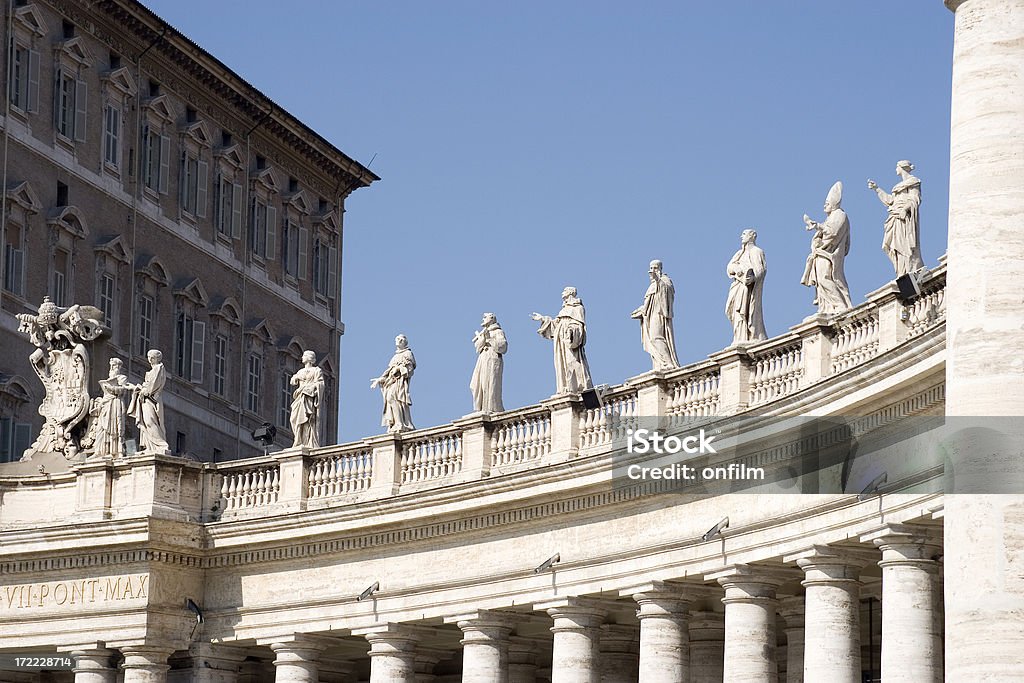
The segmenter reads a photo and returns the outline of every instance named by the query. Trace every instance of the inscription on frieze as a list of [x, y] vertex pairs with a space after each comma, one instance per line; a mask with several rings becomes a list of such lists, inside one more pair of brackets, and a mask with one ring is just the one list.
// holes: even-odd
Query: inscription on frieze
[[128, 575], [0, 586], [0, 611], [7, 610], [50, 608], [63, 608], [101, 603], [128, 601], [143, 599], [148, 597], [148, 574], [132, 574]]

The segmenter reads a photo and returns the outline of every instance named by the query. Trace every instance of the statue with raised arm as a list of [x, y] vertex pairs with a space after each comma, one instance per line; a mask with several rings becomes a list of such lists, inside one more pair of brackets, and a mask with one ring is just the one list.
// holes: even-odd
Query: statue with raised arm
[[88, 387], [90, 371], [90, 358], [85, 344], [95, 340], [104, 332], [102, 311], [94, 307], [75, 304], [67, 308], [61, 308], [45, 297], [36, 314], [16, 313], [19, 333], [26, 335], [35, 348], [29, 357], [30, 364], [44, 387], [44, 397], [37, 411], [45, 419], [37, 438], [22, 456], [22, 460], [30, 460], [33, 454], [47, 452], [60, 453], [69, 460], [77, 458], [80, 448], [80, 440], [84, 434], [91, 403]]
[[651, 355], [654, 370], [667, 370], [679, 367], [673, 331], [674, 286], [670, 278], [664, 274], [662, 260], [651, 260], [649, 267], [650, 283], [641, 306], [632, 312], [631, 317], [640, 321], [641, 335], [643, 348]]
[[81, 443], [91, 457], [121, 457], [125, 455], [126, 408], [123, 397], [132, 391], [133, 387], [127, 383], [127, 377], [122, 372], [124, 363], [118, 358], [110, 358], [108, 378], [99, 381], [102, 393], [91, 401], [89, 428]]
[[756, 230], [748, 229], [741, 232], [741, 249], [734, 254], [727, 267], [727, 274], [732, 280], [728, 295], [725, 312], [732, 325], [734, 334], [733, 345], [767, 339], [763, 316], [762, 301], [763, 287], [767, 269], [765, 255], [762, 249], [756, 246]]
[[502, 392], [503, 356], [507, 349], [507, 341], [504, 333], [493, 313], [484, 313], [480, 330], [475, 333], [472, 340], [478, 356], [470, 384], [474, 407], [474, 411], [491, 413], [503, 411]]
[[566, 287], [562, 293], [563, 306], [555, 318], [541, 315], [535, 312], [530, 315], [532, 319], [541, 323], [538, 333], [542, 336], [552, 340], [554, 344], [554, 363], [556, 378], [556, 394], [578, 393], [593, 387], [585, 350], [586, 337], [585, 310], [582, 301], [577, 296], [577, 290], [573, 287]]
[[820, 223], [813, 220], [806, 214], [802, 217], [808, 231], [815, 231], [801, 284], [816, 288], [815, 304], [820, 314], [836, 314], [847, 310], [853, 306], [844, 272], [844, 261], [850, 246], [850, 227], [847, 214], [841, 207], [843, 185], [837, 181], [829, 191], [824, 203], [825, 221]]
[[139, 430], [139, 450], [148, 455], [169, 454], [169, 448], [166, 439], [166, 429], [162, 397], [162, 393], [166, 382], [166, 374], [162, 361], [162, 351], [152, 349], [147, 352], [147, 359], [150, 364], [150, 368], [141, 384], [132, 386], [133, 392], [127, 412], [134, 418]]
[[405, 335], [401, 334], [395, 338], [396, 350], [383, 374], [371, 381], [370, 388], [380, 388], [384, 403], [382, 419], [382, 426], [386, 426], [389, 433], [394, 433], [415, 429], [411, 416], [410, 381], [416, 366], [416, 362]]
[[322, 370], [316, 366], [316, 354], [310, 350], [305, 350], [302, 355], [303, 368], [297, 371], [290, 379], [290, 385], [296, 387], [293, 393], [290, 411], [290, 424], [293, 435], [293, 447], [304, 447], [315, 448], [320, 446], [319, 434], [320, 430], [321, 407], [325, 388], [325, 383]]
[[924, 268], [920, 248], [919, 208], [921, 201], [921, 181], [910, 173], [915, 166], [905, 159], [896, 164], [896, 173], [902, 180], [892, 188], [891, 193], [886, 193], [872, 180], [868, 180], [868, 188], [875, 191], [880, 201], [888, 207], [888, 213], [885, 223], [882, 247], [892, 262], [897, 277]]

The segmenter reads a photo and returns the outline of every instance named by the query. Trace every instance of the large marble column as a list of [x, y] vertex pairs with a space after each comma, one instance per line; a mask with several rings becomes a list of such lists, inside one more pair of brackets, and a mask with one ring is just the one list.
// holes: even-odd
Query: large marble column
[[663, 582], [656, 582], [640, 590], [635, 591], [632, 596], [638, 606], [637, 616], [640, 622], [640, 654], [639, 675], [640, 681], [688, 681], [690, 662], [688, 620], [690, 603], [694, 596], [681, 587]]
[[534, 605], [535, 610], [545, 610], [552, 618], [553, 645], [551, 683], [600, 683], [599, 652], [600, 627], [606, 617], [606, 611], [594, 602], [579, 598], [566, 598]]
[[639, 628], [633, 625], [623, 624], [606, 624], [601, 627], [600, 646], [600, 657], [601, 683], [637, 683], [639, 674]]
[[779, 614], [783, 619], [787, 645], [786, 675], [785, 683], [803, 683], [804, 655], [805, 643], [804, 608], [804, 595], [785, 597], [780, 601]]
[[717, 612], [698, 611], [691, 613], [689, 621], [690, 677], [689, 683], [722, 683], [724, 670], [724, 639], [725, 635], [724, 614]]
[[716, 579], [725, 590], [725, 645], [723, 683], [778, 683], [778, 678], [775, 651], [777, 643], [776, 628], [776, 588], [794, 578], [792, 571], [749, 565], [734, 565], [724, 570], [707, 575], [707, 579]]
[[382, 624], [353, 630], [351, 634], [364, 636], [370, 644], [369, 656], [371, 665], [370, 683], [416, 683], [416, 670], [415, 666], [416, 646], [420, 636], [414, 631], [400, 624]]
[[113, 651], [105, 648], [95, 648], [91, 649], [75, 650], [69, 653], [75, 660], [75, 666], [73, 670], [75, 683], [116, 683], [118, 672], [112, 663]]
[[901, 524], [892, 525], [863, 536], [860, 540], [873, 543], [881, 550], [882, 586], [882, 620], [881, 675], [884, 683], [940, 683], [943, 679], [941, 615], [938, 558], [942, 552], [941, 540], [926, 529]]
[[806, 576], [802, 584], [805, 588], [805, 626], [803, 676], [804, 683], [862, 683], [860, 636], [860, 570], [875, 558], [873, 552], [869, 554], [824, 546], [817, 546], [804, 552], [785, 557], [786, 561], [796, 561]]
[[196, 642], [188, 650], [190, 665], [187, 669], [175, 667], [169, 674], [170, 683], [181, 681], [189, 683], [237, 683], [240, 679], [241, 666], [246, 656], [246, 651], [240, 648], [212, 644], [208, 642]]
[[123, 673], [123, 683], [166, 683], [169, 667], [167, 663], [168, 657], [175, 651], [172, 649], [141, 645], [120, 647], [120, 650], [124, 658], [122, 665]]
[[[1024, 680], [1024, 585], [1024, 574], [1017, 568], [1024, 560], [1020, 540], [1024, 534], [1023, 454], [1020, 416], [1024, 416], [1024, 369], [1018, 355], [1024, 344], [1024, 304], [1020, 295], [1024, 274], [1024, 124], [1024, 4], [1018, 0], [944, 0], [955, 13], [951, 105], [946, 346], [946, 426], [961, 430], [949, 451], [954, 494], [944, 498], [945, 679], [994, 683]], [[1017, 416], [1016, 424], [958, 420], [953, 416]]]
[[463, 670], [462, 679], [463, 683], [508, 683], [508, 656], [509, 638], [515, 623], [510, 615], [494, 611], [480, 611], [474, 613], [445, 619], [446, 623], [456, 623], [463, 632]]
[[296, 640], [272, 643], [269, 648], [274, 652], [275, 656], [273, 663], [275, 667], [275, 683], [319, 683], [318, 664], [319, 656], [324, 648], [322, 644], [304, 639], [297, 638]]

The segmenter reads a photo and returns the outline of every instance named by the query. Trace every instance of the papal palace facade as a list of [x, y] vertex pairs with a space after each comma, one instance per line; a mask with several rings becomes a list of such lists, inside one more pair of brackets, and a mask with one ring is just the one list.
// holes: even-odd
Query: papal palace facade
[[[468, 416], [449, 424], [310, 449], [295, 448], [229, 461], [163, 455], [84, 460], [61, 472], [0, 473], [0, 681], [279, 683], [453, 681], [511, 683], [859, 683], [1018, 682], [1024, 677], [1024, 390], [1024, 0], [946, 0], [954, 14], [948, 254], [922, 274], [913, 295], [887, 282], [842, 315], [809, 318], [779, 337], [723, 350], [696, 364], [642, 375], [610, 388], [595, 408], [571, 393], [513, 411]], [[151, 54], [207, 85], [232, 76], [202, 71], [219, 65], [175, 34], [145, 54], [156, 19], [129, 2], [107, 0], [86, 5], [16, 1], [14, 26], [61, 59], [67, 40], [87, 42], [94, 60], [109, 21], [150, 27], [120, 53], [137, 90], [150, 78], [172, 92], [170, 71], [144, 76]], [[311, 203], [310, 226], [322, 196], [337, 219], [344, 194], [308, 186], [295, 147], [366, 185], [375, 177], [274, 108], [263, 145], [280, 144], [279, 157], [262, 154], [283, 198], [289, 172]], [[630, 478], [631, 466], [655, 468], [676, 458], [630, 454], [622, 444], [644, 424], [674, 434], [702, 429], [717, 437], [718, 451], [683, 460], [710, 474], [697, 481]], [[142, 191], [124, 193], [151, 230], [183, 231], [182, 210]], [[7, 195], [27, 222], [52, 209], [48, 176], [24, 169], [33, 195]], [[32, 152], [66, 162], [82, 143], [50, 133], [30, 144]], [[27, 111], [7, 112], [12, 145], [38, 126]], [[292, 298], [299, 312], [323, 305], [302, 281]], [[197, 221], [195, 239], [228, 250], [209, 223]], [[109, 188], [132, 179], [107, 180], [97, 148], [89, 177]], [[14, 655], [52, 660], [43, 670], [16, 669]], [[218, 135], [204, 106], [194, 106], [216, 153]], [[189, 130], [188, 104], [176, 102], [174, 130]], [[276, 276], [270, 269], [246, 285], [271, 290]], [[173, 306], [173, 266], [168, 264], [167, 306]], [[60, 22], [74, 23], [73, 38], [60, 40]], [[259, 178], [252, 151], [242, 171]], [[725, 473], [761, 472], [742, 483]]]

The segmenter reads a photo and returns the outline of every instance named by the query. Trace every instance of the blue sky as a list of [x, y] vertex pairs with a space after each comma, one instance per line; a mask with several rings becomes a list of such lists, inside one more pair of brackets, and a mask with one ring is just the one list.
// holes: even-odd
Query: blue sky
[[390, 358], [396, 333], [406, 333], [419, 363], [412, 385], [414, 421], [423, 428], [470, 413], [469, 380], [475, 358], [470, 339], [484, 311], [495, 311], [509, 338], [504, 403], [510, 408], [534, 403], [555, 391], [550, 342], [537, 336], [530, 312], [556, 313], [564, 285], [576, 285], [588, 311], [588, 357], [596, 383], [616, 383], [651, 368], [630, 313], [643, 298], [648, 260], [660, 257], [676, 286], [676, 334], [681, 363], [693, 363], [728, 345], [732, 332], [723, 312], [728, 283], [724, 270], [744, 228], [755, 227], [768, 261], [764, 318], [771, 337], [813, 313], [811, 290], [799, 284], [810, 241], [800, 216], [820, 218], [823, 199], [834, 180], [843, 180], [853, 240], [846, 268], [855, 304], [893, 276], [880, 246], [885, 211], [865, 183], [870, 177], [887, 189], [896, 183], [895, 161], [910, 158], [923, 182], [922, 238], [925, 263], [933, 267], [946, 244], [952, 15], [939, 0], [726, 2], [421, 2], [146, 0], [149, 7], [333, 143], [383, 178], [349, 197], [345, 219], [343, 319], [347, 329], [341, 353], [341, 440], [379, 433], [380, 395], [368, 387]]

